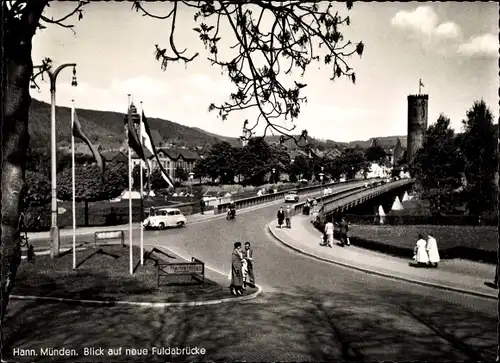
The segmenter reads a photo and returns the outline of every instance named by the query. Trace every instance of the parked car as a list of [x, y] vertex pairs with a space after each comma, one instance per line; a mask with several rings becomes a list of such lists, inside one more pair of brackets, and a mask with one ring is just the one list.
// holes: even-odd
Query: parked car
[[297, 191], [289, 191], [285, 196], [285, 202], [297, 202], [299, 201], [299, 197]]
[[144, 220], [143, 225], [145, 229], [158, 229], [162, 230], [168, 227], [184, 227], [187, 221], [186, 217], [181, 213], [179, 209], [173, 208], [163, 208], [155, 211], [155, 216], [150, 216]]

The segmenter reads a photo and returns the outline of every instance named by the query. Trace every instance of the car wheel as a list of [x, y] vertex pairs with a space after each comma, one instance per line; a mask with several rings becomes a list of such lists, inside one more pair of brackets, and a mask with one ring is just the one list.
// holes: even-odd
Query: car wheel
[[180, 228], [185, 227], [185, 222], [181, 221], [180, 220], [177, 224], [178, 227]]
[[165, 228], [165, 225], [162, 221], [159, 225], [159, 229], [162, 230], [166, 229]]

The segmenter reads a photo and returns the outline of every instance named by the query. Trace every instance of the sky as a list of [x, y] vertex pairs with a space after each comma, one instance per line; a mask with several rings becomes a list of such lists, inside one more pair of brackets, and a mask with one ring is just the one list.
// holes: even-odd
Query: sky
[[[293, 72], [293, 79], [308, 85], [300, 91], [309, 99], [302, 107], [299, 117], [293, 121], [298, 132], [306, 128], [311, 136], [343, 142], [393, 135], [407, 135], [407, 94], [418, 94], [419, 78], [423, 84], [422, 92], [429, 95], [429, 125], [436, 121], [441, 112], [450, 118], [452, 127], [459, 132], [466, 113], [476, 100], [484, 99], [498, 122], [498, 50], [498, 4], [494, 2], [451, 2], [355, 2], [350, 12], [343, 3], [334, 3], [341, 16], [350, 16], [350, 26], [341, 29], [345, 37], [355, 43], [362, 41], [365, 45], [362, 58], [355, 54], [346, 60], [356, 73], [356, 84], [347, 79], [330, 80], [331, 67], [313, 63], [301, 79], [299, 72]], [[146, 115], [170, 120], [188, 126], [197, 127], [219, 135], [241, 137], [244, 119], [252, 124], [257, 120], [258, 110], [252, 109], [231, 113], [226, 121], [219, 119], [216, 112], [208, 112], [208, 106], [213, 102], [220, 105], [236, 89], [218, 67], [211, 66], [204, 46], [192, 29], [196, 26], [193, 9], [180, 6], [175, 35], [177, 47], [189, 55], [199, 52], [201, 56], [187, 65], [180, 63], [171, 65], [164, 71], [154, 56], [155, 44], [163, 48], [168, 47], [170, 22], [145, 17], [133, 10], [130, 3], [110, 2], [94, 2], [85, 6], [83, 20], [73, 19], [65, 23], [74, 24], [73, 30], [53, 25], [37, 32], [33, 41], [33, 64], [38, 65], [45, 56], [51, 58], [55, 66], [65, 63], [77, 63], [78, 87], [71, 87], [71, 68], [63, 70], [57, 78], [57, 105], [70, 107], [72, 98], [78, 108], [127, 112], [127, 94], [131, 94], [136, 105], [141, 101]], [[68, 13], [75, 5], [71, 2], [52, 2], [43, 15], [56, 19]], [[166, 15], [173, 6], [170, 2], [144, 4], [147, 10], [157, 15]], [[49, 83], [40, 82], [40, 90], [31, 90], [32, 97], [50, 103]], [[221, 32], [222, 44], [235, 44], [234, 34], [224, 25]], [[280, 125], [291, 127], [291, 121], [279, 120]], [[261, 123], [256, 131], [264, 130]]]

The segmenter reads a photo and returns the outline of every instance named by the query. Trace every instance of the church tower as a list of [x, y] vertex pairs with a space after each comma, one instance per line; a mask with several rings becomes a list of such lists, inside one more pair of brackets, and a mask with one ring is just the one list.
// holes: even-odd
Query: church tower
[[428, 95], [422, 94], [416, 95], [408, 95], [408, 112], [407, 151], [407, 159], [410, 163], [414, 158], [417, 152], [423, 145], [428, 122]]

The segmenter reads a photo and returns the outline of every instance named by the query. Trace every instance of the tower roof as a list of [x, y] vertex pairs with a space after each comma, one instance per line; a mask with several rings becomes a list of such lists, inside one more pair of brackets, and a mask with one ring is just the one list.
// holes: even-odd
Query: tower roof
[[428, 94], [417, 94], [415, 95], [408, 95], [408, 100], [413, 99], [423, 99], [428, 100]]

